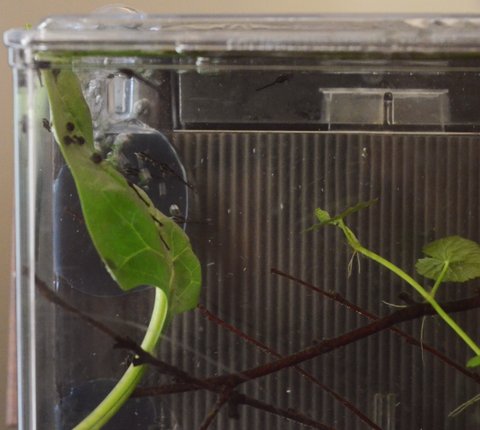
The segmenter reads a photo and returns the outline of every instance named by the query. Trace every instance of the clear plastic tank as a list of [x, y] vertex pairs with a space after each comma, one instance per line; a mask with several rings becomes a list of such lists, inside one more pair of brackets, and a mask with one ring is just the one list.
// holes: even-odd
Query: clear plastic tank
[[[33, 30], [11, 30], [5, 35], [15, 79], [18, 348], [20, 429], [193, 429], [436, 429], [460, 430], [480, 428], [480, 401], [452, 416], [451, 412], [480, 393], [480, 373], [465, 365], [478, 354], [480, 313], [478, 293], [480, 222], [480, 18], [378, 17], [175, 17], [113, 12], [109, 14], [49, 18]], [[158, 248], [151, 269], [166, 283], [145, 282], [143, 253]], [[176, 253], [175, 239], [188, 237], [199, 264]], [[162, 337], [148, 345], [149, 357], [137, 356], [148, 326]], [[431, 307], [432, 299], [455, 321], [453, 330]], [[116, 396], [111, 406], [95, 409], [112, 389]], [[416, 265], [424, 246], [433, 259]], [[166, 323], [159, 319], [159, 299], [167, 311]], [[138, 235], [147, 244], [141, 249], [132, 244]], [[137, 375], [118, 387], [127, 372]], [[378, 254], [390, 264], [379, 264]]]

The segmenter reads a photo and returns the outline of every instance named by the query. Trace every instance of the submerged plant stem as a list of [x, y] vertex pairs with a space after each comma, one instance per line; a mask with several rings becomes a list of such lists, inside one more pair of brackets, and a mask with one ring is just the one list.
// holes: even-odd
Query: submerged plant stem
[[[406, 282], [416, 290], [433, 308], [437, 313], [466, 344], [474, 351], [477, 356], [480, 355], [480, 349], [477, 345], [461, 327], [448, 315], [431, 294], [409, 275], [397, 266], [374, 252], [362, 246], [354, 234], [345, 224], [343, 220], [339, 220], [336, 225], [342, 230], [350, 245], [353, 249], [388, 269]], [[440, 284], [448, 268], [448, 264], [445, 264], [441, 274], [437, 281]], [[434, 290], [438, 289], [437, 282], [434, 287]]]
[[[435, 315], [435, 310], [427, 303], [418, 303], [394, 312], [370, 323], [352, 330], [337, 337], [324, 340], [307, 348], [283, 357], [252, 368], [240, 370], [232, 373], [200, 380], [196, 379], [194, 383], [182, 378], [177, 383], [154, 387], [138, 388], [133, 395], [138, 397], [147, 396], [179, 393], [199, 390], [205, 387], [218, 388], [213, 391], [218, 392], [226, 387], [234, 387], [247, 382], [270, 375], [274, 373], [331, 352], [390, 328], [400, 323], [410, 321], [428, 315]], [[466, 311], [480, 308], [480, 295], [445, 303], [441, 306], [450, 313]]]
[[[145, 364], [135, 366], [131, 364], [120, 380], [112, 390], [98, 406], [83, 420], [73, 430], [94, 430], [99, 429], [104, 425], [112, 418], [128, 399], [138, 384], [144, 373], [146, 368]], [[151, 319], [141, 347], [145, 352], [152, 353], [161, 335], [167, 315], [168, 305], [168, 301], [164, 292], [159, 288], [155, 288], [155, 301]]]
[[452, 418], [458, 415], [477, 402], [480, 401], [480, 394], [477, 394], [477, 395], [470, 399], [465, 402], [457, 407], [448, 414], [448, 418]]
[[[275, 268], [271, 268], [271, 273], [278, 275], [302, 285], [324, 297], [328, 298], [336, 302], [350, 310], [371, 320], [375, 321], [380, 319], [380, 317], [370, 312], [347, 300], [343, 296], [336, 292], [326, 291], [304, 280]], [[392, 332], [406, 340], [409, 344], [414, 345], [432, 354], [447, 365], [453, 368], [470, 378], [478, 384], [480, 384], [480, 375], [474, 372], [469, 371], [464, 365], [461, 365], [448, 357], [438, 350], [427, 344], [422, 341], [418, 340], [409, 334], [396, 327], [389, 328]], [[399, 309], [404, 309], [408, 306], [403, 306]]]
[[439, 276], [435, 282], [434, 286], [430, 292], [431, 297], [434, 298], [438, 289], [442, 283], [449, 268], [449, 263], [450, 262], [446, 261]]

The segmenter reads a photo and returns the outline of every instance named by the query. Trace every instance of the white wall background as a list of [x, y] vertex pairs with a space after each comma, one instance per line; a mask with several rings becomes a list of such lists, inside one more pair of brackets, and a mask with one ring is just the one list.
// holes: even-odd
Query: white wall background
[[[196, 14], [245, 13], [279, 14], [346, 13], [427, 13], [458, 14], [480, 14], [480, 0], [431, 0], [427, 1], [415, 0], [392, 1], [384, 0], [298, 0], [294, 1], [280, 0], [273, 1], [245, 0], [235, 2], [218, 0], [165, 0], [161, 1], [147, 0], [129, 0], [128, 5], [143, 11], [153, 13]], [[11, 250], [13, 198], [12, 127], [12, 87], [11, 74], [7, 62], [7, 52], [5, 48], [0, 54], [0, 76], [4, 77], [0, 82], [0, 260], [0, 430], [5, 429], [5, 384], [7, 373], [6, 361], [8, 331], [8, 314], [11, 280]], [[36, 24], [48, 15], [63, 14], [88, 13], [110, 2], [94, 0], [82, 0], [70, 2], [63, 0], [0, 0], [0, 34], [11, 27], [22, 27], [26, 24]]]

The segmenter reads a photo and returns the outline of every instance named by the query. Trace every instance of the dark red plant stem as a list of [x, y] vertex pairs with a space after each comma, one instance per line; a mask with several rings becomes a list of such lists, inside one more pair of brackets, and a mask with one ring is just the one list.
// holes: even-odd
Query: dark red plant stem
[[[95, 319], [68, 303], [52, 290], [39, 278], [35, 275], [35, 280], [36, 286], [41, 295], [50, 302], [71, 313], [106, 335], [115, 341], [115, 347], [125, 349], [135, 353], [134, 364], [149, 364], [153, 366], [162, 373], [169, 375], [180, 381], [179, 385], [193, 387], [191, 390], [195, 390], [204, 389], [215, 393], [222, 394], [227, 390], [231, 392], [230, 398], [239, 404], [245, 404], [272, 414], [278, 415], [321, 430], [335, 430], [296, 411], [287, 410], [273, 406], [242, 394], [236, 393], [230, 386], [210, 384], [207, 380], [197, 378], [178, 368], [163, 361], [158, 359], [142, 349], [143, 348], [132, 340], [117, 333], [101, 322]], [[25, 273], [28, 273], [28, 269], [24, 269]]]
[[220, 411], [223, 406], [228, 402], [231, 396], [232, 392], [231, 390], [226, 390], [219, 395], [217, 400], [214, 405], [205, 418], [200, 427], [199, 430], [207, 430], [210, 425], [214, 420]]
[[363, 316], [369, 317], [369, 313], [365, 310], [357, 305], [348, 301], [340, 294], [336, 292], [332, 291], [327, 291], [307, 282], [295, 277], [294, 276], [275, 268], [271, 268], [270, 270], [272, 274], [280, 275], [280, 276], [298, 283], [319, 294], [332, 300], [343, 305], [349, 309]]
[[[270, 273], [278, 275], [295, 282], [323, 296], [333, 300], [351, 310], [373, 321], [378, 321], [380, 317], [360, 307], [344, 298], [341, 294], [333, 292], [326, 291], [314, 285], [292, 275], [275, 268], [272, 268]], [[480, 375], [470, 371], [465, 367], [448, 357], [438, 350], [426, 343], [420, 341], [409, 334], [396, 327], [391, 327], [390, 330], [399, 336], [403, 338], [409, 343], [424, 349], [445, 363], [476, 382], [480, 385]]]
[[[284, 368], [293, 366], [316, 357], [370, 336], [384, 330], [389, 328], [398, 323], [408, 321], [427, 315], [435, 314], [435, 312], [429, 304], [418, 304], [397, 311], [381, 319], [374, 321], [367, 325], [353, 330], [345, 334], [329, 340], [326, 340], [296, 353], [273, 362], [269, 363], [250, 369], [238, 374], [230, 375], [230, 384], [238, 384], [244, 381], [248, 381], [274, 373]], [[470, 305], [475, 303], [480, 306], [480, 296], [476, 297], [447, 303], [443, 306], [446, 312], [455, 312], [462, 305]]]
[[286, 409], [277, 407], [238, 393], [235, 393], [232, 400], [239, 404], [243, 404], [267, 412], [298, 422], [316, 429], [325, 430], [334, 430], [334, 428], [325, 425], [316, 421], [315, 421], [299, 412], [292, 409]]
[[[283, 369], [290, 367], [366, 338], [391, 327], [396, 324], [435, 314], [434, 309], [428, 304], [420, 303], [394, 312], [380, 319], [346, 333], [340, 336], [326, 340], [298, 352], [244, 371], [205, 379], [205, 384], [227, 387], [234, 387], [246, 382], [269, 375]], [[480, 307], [480, 294], [473, 297], [455, 301], [439, 303], [447, 313], [453, 313], [471, 310]], [[137, 395], [148, 395], [185, 392], [199, 389], [198, 385], [188, 384], [175, 384], [167, 387], [152, 387], [137, 390]]]
[[[268, 346], [245, 333], [236, 327], [226, 322], [217, 316], [200, 304], [197, 307], [202, 315], [219, 326], [233, 333], [240, 338], [254, 345], [263, 351], [277, 358], [282, 358], [282, 355]], [[372, 428], [376, 430], [382, 430], [361, 411], [346, 399], [324, 384], [317, 378], [298, 366], [294, 366], [294, 369], [306, 378], [323, 389], [331, 395], [345, 407], [351, 411], [356, 416]]]
[[[240, 405], [246, 405], [265, 412], [291, 420], [315, 429], [326, 430], [335, 430], [334, 428], [314, 420], [300, 412], [290, 408], [286, 409], [275, 406], [237, 392], [236, 391], [232, 391], [228, 402], [235, 406]], [[162, 394], [170, 394], [172, 393], [166, 392]]]

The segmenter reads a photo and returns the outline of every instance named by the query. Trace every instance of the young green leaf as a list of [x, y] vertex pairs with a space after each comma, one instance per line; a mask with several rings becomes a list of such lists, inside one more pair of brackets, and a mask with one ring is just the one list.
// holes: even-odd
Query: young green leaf
[[475, 356], [468, 360], [467, 365], [468, 368], [474, 368], [480, 366], [480, 356]]
[[377, 198], [367, 201], [362, 201], [353, 206], [348, 208], [332, 219], [337, 220], [344, 219], [348, 216], [352, 214], [356, 213], [373, 205], [377, 203], [378, 199]]
[[451, 236], [434, 241], [428, 244], [423, 248], [423, 253], [428, 257], [419, 259], [416, 264], [416, 269], [419, 274], [430, 279], [437, 280], [444, 269], [445, 265], [448, 265], [443, 278], [443, 282], [465, 282], [475, 278], [480, 277], [480, 245], [473, 241], [457, 236]]
[[346, 209], [339, 214], [333, 217], [325, 210], [319, 208], [315, 209], [315, 215], [320, 222], [320, 225], [332, 224], [336, 224], [338, 221], [342, 220], [348, 216], [367, 208], [371, 206], [376, 203], [377, 203], [378, 199], [375, 199], [364, 202], [360, 202], [353, 206]]
[[331, 221], [331, 217], [329, 213], [323, 209], [317, 208], [315, 211], [315, 215], [320, 222], [321, 225], [327, 224]]
[[338, 215], [332, 217], [327, 211], [320, 208], [315, 209], [315, 215], [319, 221], [319, 222], [308, 229], [307, 231], [315, 230], [322, 226], [327, 225], [337, 225], [339, 221], [343, 220], [345, 218], [350, 215], [360, 211], [376, 203], [379, 199], [373, 199], [369, 201], [360, 202], [353, 206], [345, 210]]
[[129, 290], [140, 285], [151, 285], [162, 289], [168, 298], [170, 314], [187, 310], [195, 307], [200, 291], [200, 265], [192, 250], [188, 239], [181, 227], [158, 211], [145, 193], [129, 183], [110, 163], [95, 156], [91, 115], [76, 74], [67, 69], [42, 70], [42, 76], [47, 89], [51, 107], [52, 130], [74, 179], [79, 196], [86, 225], [96, 249], [112, 276], [123, 290]]

